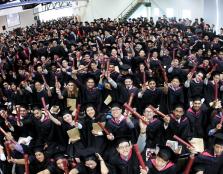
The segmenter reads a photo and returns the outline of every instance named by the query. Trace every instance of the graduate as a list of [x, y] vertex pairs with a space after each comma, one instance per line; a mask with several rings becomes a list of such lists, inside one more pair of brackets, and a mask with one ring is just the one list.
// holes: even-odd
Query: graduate
[[184, 93], [183, 89], [180, 85], [180, 82], [179, 77], [174, 77], [169, 84], [165, 84], [163, 90], [165, 95], [166, 101], [164, 98], [163, 100], [160, 107], [162, 108], [160, 109], [166, 111], [163, 113], [169, 113], [174, 109], [173, 106], [177, 105], [175, 104], [179, 104], [183, 105], [184, 103]]
[[[62, 91], [61, 88], [61, 84], [59, 83], [55, 85], [56, 89], [56, 92], [58, 96], [59, 101], [62, 100], [62, 102], [56, 103], [61, 105], [59, 106], [63, 106], [65, 105], [67, 107], [71, 107], [71, 110], [74, 110], [79, 102], [80, 102], [79, 99], [78, 92], [79, 90], [76, 85], [72, 80], [70, 80], [67, 85]], [[56, 101], [58, 101], [57, 99]]]
[[85, 84], [82, 83], [78, 80], [77, 75], [78, 70], [73, 70], [72, 73], [72, 78], [73, 78], [75, 83], [78, 87], [80, 90], [80, 104], [84, 105], [88, 103], [93, 103], [95, 107], [96, 107], [98, 112], [100, 111], [102, 103], [101, 93], [99, 89], [95, 87], [95, 82], [94, 78], [90, 76], [90, 77], [88, 76], [86, 80]]
[[106, 137], [103, 133], [103, 130], [99, 128], [98, 123], [98, 122], [105, 123], [106, 119], [104, 116], [105, 115], [100, 115], [97, 113], [95, 108], [94, 105], [90, 104], [89, 104], [85, 106], [85, 112], [86, 116], [82, 121], [83, 129], [85, 130], [85, 134], [87, 141], [87, 147], [91, 147], [95, 149], [98, 152], [103, 153], [105, 149], [107, 144]]
[[106, 164], [106, 163], [99, 153], [97, 153], [97, 150], [93, 148], [87, 148], [79, 152], [80, 154], [80, 163], [78, 163], [76, 167], [70, 171], [76, 174], [108, 174], [113, 173], [110, 165]]
[[190, 103], [195, 96], [200, 96], [198, 97], [203, 98], [204, 96], [204, 91], [205, 85], [203, 80], [204, 74], [202, 71], [200, 71], [195, 74], [195, 78], [193, 78], [191, 73], [190, 72], [187, 76], [187, 81], [185, 81], [184, 86], [188, 89], [187, 94], [188, 100]]
[[129, 136], [131, 137], [133, 142], [136, 141], [135, 132], [135, 126], [133, 122], [129, 117], [125, 117], [122, 113], [122, 108], [119, 103], [113, 103], [111, 106], [111, 112], [112, 118], [108, 119], [105, 125], [105, 127], [110, 133], [107, 137], [108, 140], [112, 141], [118, 136]]
[[[63, 120], [61, 121], [56, 118], [55, 118], [52, 116], [50, 116], [51, 121], [55, 124], [59, 126], [61, 126], [61, 130], [62, 132], [60, 136], [58, 136], [58, 139], [61, 138], [65, 144], [66, 148], [66, 152], [69, 157], [73, 158], [77, 157], [78, 151], [87, 147], [87, 142], [84, 130], [82, 125], [80, 122], [80, 121], [73, 119], [73, 118], [69, 110], [67, 110], [63, 112]], [[76, 113], [74, 114], [78, 114], [80, 113]], [[78, 112], [77, 110], [76, 112]], [[61, 136], [63, 137], [60, 137]]]
[[207, 113], [202, 107], [202, 102], [200, 98], [199, 97], [195, 97], [193, 100], [192, 105], [193, 106], [189, 108], [186, 113], [186, 117], [188, 118], [190, 125], [190, 126], [192, 137], [197, 138], [206, 138], [207, 134], [206, 135], [207, 118]]
[[35, 147], [33, 155], [30, 155], [29, 158], [29, 165], [30, 173], [37, 174], [48, 174], [53, 173], [54, 167], [54, 165], [52, 161], [50, 161], [49, 157], [48, 159], [45, 153], [44, 152], [43, 147], [39, 146], [41, 147]]
[[152, 78], [151, 77], [148, 81], [148, 86], [143, 86], [141, 91], [138, 93], [138, 97], [142, 99], [142, 108], [144, 109], [146, 106], [151, 105], [155, 107], [158, 107], [160, 105], [161, 99], [163, 93], [161, 89], [156, 87], [156, 81]]
[[164, 123], [164, 125], [166, 138], [168, 139], [172, 139], [173, 135], [176, 135], [180, 137], [185, 140], [190, 140], [191, 138], [191, 134], [190, 130], [191, 130], [189, 121], [187, 117], [185, 116], [183, 106], [181, 105], [176, 105], [174, 109], [171, 114], [170, 114], [164, 118], [165, 125]]
[[[220, 85], [221, 87], [220, 80], [220, 73], [218, 72], [213, 72], [212, 75], [212, 80], [208, 81], [208, 83], [206, 83], [205, 91], [204, 95], [205, 93], [205, 102], [211, 106], [213, 104], [210, 102], [216, 101], [214, 100], [220, 99], [220, 93], [223, 91], [220, 91]], [[208, 75], [207, 78], [208, 80], [210, 77], [210, 75]]]
[[214, 145], [210, 147], [208, 149], [201, 153], [196, 156], [195, 159], [192, 170], [194, 174], [207, 174], [212, 173], [213, 169], [213, 167], [217, 167], [218, 169], [218, 163], [223, 152], [223, 135], [222, 133], [218, 133], [214, 135], [215, 139]]
[[129, 138], [131, 137], [125, 136], [123, 137], [116, 137], [115, 143], [116, 151], [109, 159], [109, 164], [111, 164], [113, 168], [113, 173], [116, 174], [137, 174], [141, 171], [140, 170], [139, 164], [137, 159], [136, 154], [132, 146], [131, 140]]
[[160, 146], [157, 155], [153, 158], [149, 159], [146, 163], [147, 168], [146, 169], [142, 169], [141, 167], [140, 172], [143, 174], [149, 174], [147, 173], [154, 174], [175, 174], [177, 173], [176, 166], [174, 162], [175, 155], [171, 148], [167, 146]]
[[150, 152], [151, 153], [153, 153], [156, 148], [156, 147], [158, 144], [163, 145], [165, 144], [165, 136], [164, 121], [152, 111], [152, 109], [148, 107], [146, 107], [143, 114], [148, 122], [149, 123], [146, 129], [146, 146], [145, 146], [147, 153], [146, 151], [146, 154]]

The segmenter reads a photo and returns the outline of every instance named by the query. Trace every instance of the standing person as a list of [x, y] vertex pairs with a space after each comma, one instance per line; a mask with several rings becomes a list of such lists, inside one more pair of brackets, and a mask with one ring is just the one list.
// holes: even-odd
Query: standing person
[[83, 120], [83, 129], [84, 129], [87, 141], [87, 146], [93, 148], [98, 152], [103, 153], [106, 147], [107, 141], [106, 142], [106, 138], [103, 134], [102, 130], [100, 131], [93, 129], [97, 127], [98, 127], [97, 123], [100, 122], [103, 124], [105, 122], [105, 118], [103, 116], [96, 112], [94, 105], [90, 104], [89, 104], [84, 107], [84, 108], [86, 116]]
[[201, 97], [199, 98], [203, 98], [204, 96], [204, 89], [205, 85], [203, 80], [203, 76], [204, 76], [203, 72], [200, 71], [195, 74], [195, 78], [192, 78], [192, 74], [190, 72], [187, 76], [187, 81], [185, 81], [184, 85], [187, 90], [188, 88], [187, 94], [188, 102], [192, 102], [193, 98], [196, 96]]
[[99, 153], [97, 153], [97, 150], [93, 148], [88, 148], [81, 151], [79, 152], [80, 156], [80, 160], [81, 162], [77, 164], [77, 166], [73, 169], [71, 171], [71, 174], [73, 174], [72, 172], [76, 172], [74, 174], [113, 174], [112, 170], [111, 172], [111, 167], [107, 164], [106, 163]]
[[146, 169], [142, 169], [141, 167], [140, 172], [143, 174], [177, 174], [176, 165], [174, 162], [175, 155], [171, 148], [167, 146], [160, 146], [158, 154], [153, 158], [149, 159], [146, 163], [147, 168]]
[[219, 164], [223, 154], [223, 134], [221, 133], [219, 133], [214, 136], [215, 138], [215, 140], [214, 145], [211, 146], [203, 152], [199, 154], [195, 158], [194, 164], [193, 165], [192, 172], [196, 174], [206, 174], [213, 173], [215, 167], [217, 168], [221, 168], [221, 166], [219, 166]]
[[72, 78], [74, 79], [74, 83], [77, 85], [80, 90], [80, 103], [81, 105], [85, 105], [89, 103], [93, 103], [95, 107], [96, 107], [98, 112], [101, 110], [102, 100], [101, 92], [100, 91], [96, 86], [94, 78], [90, 76], [90, 77], [88, 76], [86, 80], [85, 84], [81, 83], [77, 77], [77, 70], [73, 70], [72, 73]]
[[197, 138], [206, 138], [207, 134], [206, 136], [207, 117], [206, 112], [202, 107], [202, 102], [200, 98], [199, 97], [195, 97], [197, 98], [194, 98], [192, 103], [192, 107], [191, 107], [187, 110], [186, 115], [189, 121], [192, 135], [192, 137]]
[[129, 137], [125, 137], [125, 136], [123, 137], [117, 137], [117, 138], [115, 142], [116, 151], [115, 152], [109, 159], [109, 165], [110, 163], [113, 167], [113, 173], [116, 174], [138, 174], [140, 171], [139, 164], [137, 159], [136, 154], [134, 150], [130, 140]]
[[[165, 113], [170, 113], [174, 108], [174, 106], [178, 104], [183, 105], [184, 103], [184, 93], [183, 89], [180, 85], [180, 81], [178, 77], [174, 77], [171, 81], [171, 83], [169, 84], [165, 84], [163, 90], [165, 95], [161, 102], [161, 104], [160, 109]], [[166, 101], [165, 99], [166, 97]]]

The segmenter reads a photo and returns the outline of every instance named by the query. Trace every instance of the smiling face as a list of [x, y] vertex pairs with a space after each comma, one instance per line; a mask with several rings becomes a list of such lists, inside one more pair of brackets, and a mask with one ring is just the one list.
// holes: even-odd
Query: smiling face
[[132, 79], [127, 78], [127, 80], [126, 78], [124, 82], [126, 87], [126, 88], [130, 88], [133, 84], [133, 83]]
[[33, 113], [35, 118], [40, 119], [41, 119], [42, 115], [42, 114], [41, 110], [37, 109], [34, 109]]
[[111, 111], [112, 115], [112, 117], [116, 119], [120, 118], [122, 113], [122, 109], [118, 107], [112, 107]]
[[72, 115], [70, 114], [67, 114], [63, 115], [63, 120], [67, 123], [71, 124], [72, 122]]
[[154, 90], [156, 87], [156, 82], [152, 80], [152, 81], [149, 82], [148, 85], [151, 90]]
[[215, 144], [214, 147], [214, 151], [215, 155], [219, 156], [220, 155], [223, 153], [223, 145], [217, 144]]
[[145, 108], [143, 115], [149, 120], [153, 119], [153, 117], [155, 114], [152, 110], [152, 108], [151, 110], [148, 106], [147, 108]]
[[87, 88], [91, 88], [90, 89], [94, 88], [95, 84], [94, 80], [92, 79], [88, 79], [86, 83]]
[[181, 107], [176, 107], [173, 112], [176, 118], [179, 119], [183, 116], [184, 112], [183, 108]]
[[203, 73], [199, 72], [196, 76], [196, 80], [198, 81], [202, 81], [203, 79]]
[[91, 169], [95, 169], [97, 165], [97, 163], [93, 160], [87, 160], [89, 161], [85, 161], [85, 166]]
[[63, 159], [58, 159], [56, 162], [57, 166], [59, 169], [64, 170]]
[[197, 111], [200, 109], [202, 104], [200, 100], [197, 100], [193, 101], [193, 108], [196, 112]]
[[95, 108], [94, 110], [93, 106], [90, 106], [86, 108], [86, 112], [87, 116], [90, 116], [88, 117], [93, 118], [95, 115]]
[[171, 81], [171, 85], [172, 84], [174, 88], [178, 88], [180, 84], [180, 83], [179, 79], [175, 78]]
[[36, 158], [39, 162], [43, 162], [45, 158], [43, 153], [41, 152], [35, 152], [35, 156]]
[[116, 149], [117, 149], [118, 153], [123, 156], [125, 157], [129, 157], [128, 156], [131, 150], [132, 146], [129, 142], [125, 141], [123, 142], [121, 142]]
[[67, 86], [68, 87], [68, 91], [72, 91], [74, 88], [74, 83], [73, 82], [69, 82]]
[[20, 116], [24, 117], [25, 116], [27, 115], [27, 112], [26, 108], [22, 107], [20, 107]]

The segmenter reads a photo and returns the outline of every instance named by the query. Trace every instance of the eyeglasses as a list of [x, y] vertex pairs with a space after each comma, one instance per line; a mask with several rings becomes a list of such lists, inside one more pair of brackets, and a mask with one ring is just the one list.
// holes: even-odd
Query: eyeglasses
[[111, 109], [111, 111], [117, 111], [121, 109], [119, 108], [113, 108], [115, 109]]
[[126, 149], [130, 147], [129, 143], [128, 145], [121, 146], [117, 147], [121, 150]]

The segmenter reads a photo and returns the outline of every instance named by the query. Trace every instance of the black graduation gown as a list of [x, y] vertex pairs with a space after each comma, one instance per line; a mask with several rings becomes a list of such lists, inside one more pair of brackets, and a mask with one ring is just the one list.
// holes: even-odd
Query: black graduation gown
[[105, 128], [107, 128], [109, 132], [113, 134], [115, 136], [113, 137], [129, 136], [131, 137], [133, 142], [136, 142], [136, 137], [133, 135], [137, 135], [135, 133], [135, 127], [132, 128], [127, 124], [126, 119], [123, 119], [118, 125], [113, 119], [112, 117], [111, 119], [109, 119], [106, 123]]
[[160, 110], [164, 112], [165, 113], [169, 113], [173, 110], [175, 106], [179, 104], [183, 105], [184, 103], [184, 92], [182, 87], [177, 88], [179, 89], [173, 90], [172, 88], [168, 87], [168, 93], [165, 95], [163, 95], [160, 106]]
[[128, 161], [123, 160], [117, 152], [111, 156], [110, 155], [109, 164], [111, 164], [113, 167], [113, 174], [139, 174], [140, 172], [139, 167], [139, 163], [135, 152], [132, 148], [132, 152], [131, 156]]
[[46, 104], [50, 104], [51, 100], [50, 101], [47, 93], [47, 91], [43, 90], [42, 90], [39, 92], [38, 92], [35, 90], [33, 90], [32, 98], [33, 102], [34, 107], [35, 106], [39, 106], [42, 107], [42, 103], [41, 98], [44, 97]]
[[83, 129], [85, 130], [85, 134], [87, 141], [87, 147], [91, 147], [95, 149], [98, 153], [102, 154], [106, 147], [107, 142], [107, 138], [104, 135], [96, 136], [92, 134], [93, 127], [92, 124], [94, 123], [106, 121], [104, 120], [100, 117], [96, 117], [95, 119], [92, 119], [87, 116], [83, 121]]
[[[15, 150], [11, 151], [11, 157], [15, 159], [22, 159], [24, 158], [24, 154], [29, 154], [29, 150], [26, 145], [21, 144], [23, 151], [24, 152]], [[18, 174], [24, 174], [25, 169], [24, 165], [16, 164], [15, 167], [15, 173]]]
[[185, 140], [190, 140], [191, 136], [190, 128], [190, 124], [188, 118], [186, 116], [182, 116], [181, 120], [180, 118], [180, 123], [175, 119], [174, 118], [173, 114], [171, 114], [172, 116], [170, 120], [170, 124], [169, 122], [167, 129], [165, 130], [166, 138], [170, 140], [174, 139], [173, 138], [173, 135], [176, 135], [180, 137]]
[[14, 136], [16, 140], [20, 137], [27, 137], [29, 136], [34, 137], [33, 127], [33, 123], [32, 120], [31, 115], [27, 114], [22, 120], [21, 118], [22, 125], [21, 127], [17, 126], [18, 125], [14, 126], [15, 130], [15, 134]]
[[34, 156], [30, 156], [29, 159], [30, 164], [29, 162], [30, 173], [33, 174], [37, 174], [37, 173], [42, 171], [46, 169], [48, 169], [52, 174], [53, 172], [53, 168], [54, 168], [53, 164], [50, 160], [46, 159], [42, 162], [39, 162]]
[[[211, 129], [215, 129], [217, 125], [218, 124], [219, 124], [221, 120], [223, 115], [222, 114], [221, 112], [218, 112], [214, 114], [213, 117], [211, 117], [210, 123], [208, 127], [208, 133]], [[219, 130], [215, 133], [219, 133], [223, 131], [223, 129]]]
[[102, 107], [101, 111], [105, 112], [109, 109], [107, 105], [104, 102], [109, 95], [111, 96], [112, 100], [113, 103], [117, 102], [121, 104], [125, 104], [123, 103], [127, 102], [128, 98], [128, 92], [124, 86], [122, 84], [118, 83], [117, 84], [117, 88], [113, 88], [113, 87], [110, 89], [103, 88], [101, 94], [102, 92]]
[[[95, 169], [91, 169], [85, 166], [84, 164], [80, 163], [77, 165], [76, 169], [77, 169], [79, 174], [101, 174], [100, 164], [99, 163], [101, 162], [97, 162], [97, 165]], [[108, 164], [106, 164], [107, 168], [108, 168], [109, 172], [108, 174], [113, 174], [111, 166]]]
[[155, 164], [155, 159], [151, 159], [149, 160], [148, 160], [146, 164], [149, 169], [149, 174], [176, 174], [177, 172], [176, 167], [174, 163], [170, 162], [161, 170], [160, 171], [156, 169]]
[[77, 79], [74, 81], [77, 86], [79, 87], [80, 91], [80, 103], [81, 105], [85, 105], [91, 103], [96, 107], [98, 112], [99, 112], [101, 108], [102, 100], [101, 92], [98, 88], [94, 88], [90, 90]]
[[79, 129], [80, 136], [80, 140], [77, 140], [76, 142], [68, 144], [69, 138], [67, 132], [69, 130], [74, 128], [75, 127], [68, 124], [69, 123], [62, 122], [62, 123], [61, 127], [62, 126], [64, 141], [65, 143], [66, 141], [67, 147], [66, 151], [68, 156], [71, 157], [77, 157], [78, 155], [79, 150], [83, 150], [83, 149], [87, 148], [87, 142], [85, 134], [85, 131], [83, 127], [81, 128], [83, 129]]
[[153, 105], [152, 106], [157, 108], [158, 106], [159, 105], [160, 105], [161, 98], [163, 93], [161, 89], [157, 88], [154, 90], [147, 89], [144, 93], [142, 97], [142, 107], [143, 109], [149, 105]]
[[197, 138], [202, 138], [206, 137], [206, 132], [207, 118], [206, 113], [202, 110], [197, 111], [197, 112], [195, 111], [191, 108], [189, 108], [186, 113], [186, 115], [189, 121], [191, 130], [192, 137]]
[[[215, 86], [212, 82], [208, 82], [208, 83], [205, 87], [204, 95], [205, 97], [205, 102], [208, 106], [209, 104], [209, 103], [215, 100]], [[219, 88], [219, 83], [218, 85], [218, 89], [217, 87], [218, 93], [217, 91], [218, 95], [217, 97], [219, 98], [220, 91]]]
[[192, 172], [203, 171], [204, 173], [205, 174], [213, 174], [211, 173], [215, 174], [213, 172], [213, 168], [217, 166], [218, 162], [218, 161], [220, 158], [213, 155], [213, 152], [209, 151], [205, 151], [201, 153], [197, 156], [195, 158], [192, 170]]
[[55, 153], [61, 151], [65, 151], [65, 141], [61, 141], [63, 140], [63, 138], [60, 127], [56, 125], [50, 120], [49, 119], [42, 122], [39, 120], [35, 118], [33, 118], [34, 120], [34, 127], [37, 134], [36, 136], [35, 134], [36, 139], [35, 140], [35, 145], [43, 145], [47, 144], [46, 153], [48, 157], [50, 157]]
[[165, 143], [164, 131], [164, 125], [163, 127], [164, 123], [163, 120], [162, 120], [159, 118], [155, 118], [151, 121], [150, 122], [148, 126], [147, 125], [146, 134], [146, 148], [150, 148], [155, 149], [157, 144], [162, 145], [166, 144]]
[[198, 97], [203, 98], [204, 96], [204, 83], [203, 81], [198, 83], [196, 83], [193, 79], [190, 83], [190, 86], [188, 90], [188, 101], [192, 101], [192, 100], [195, 96]]

